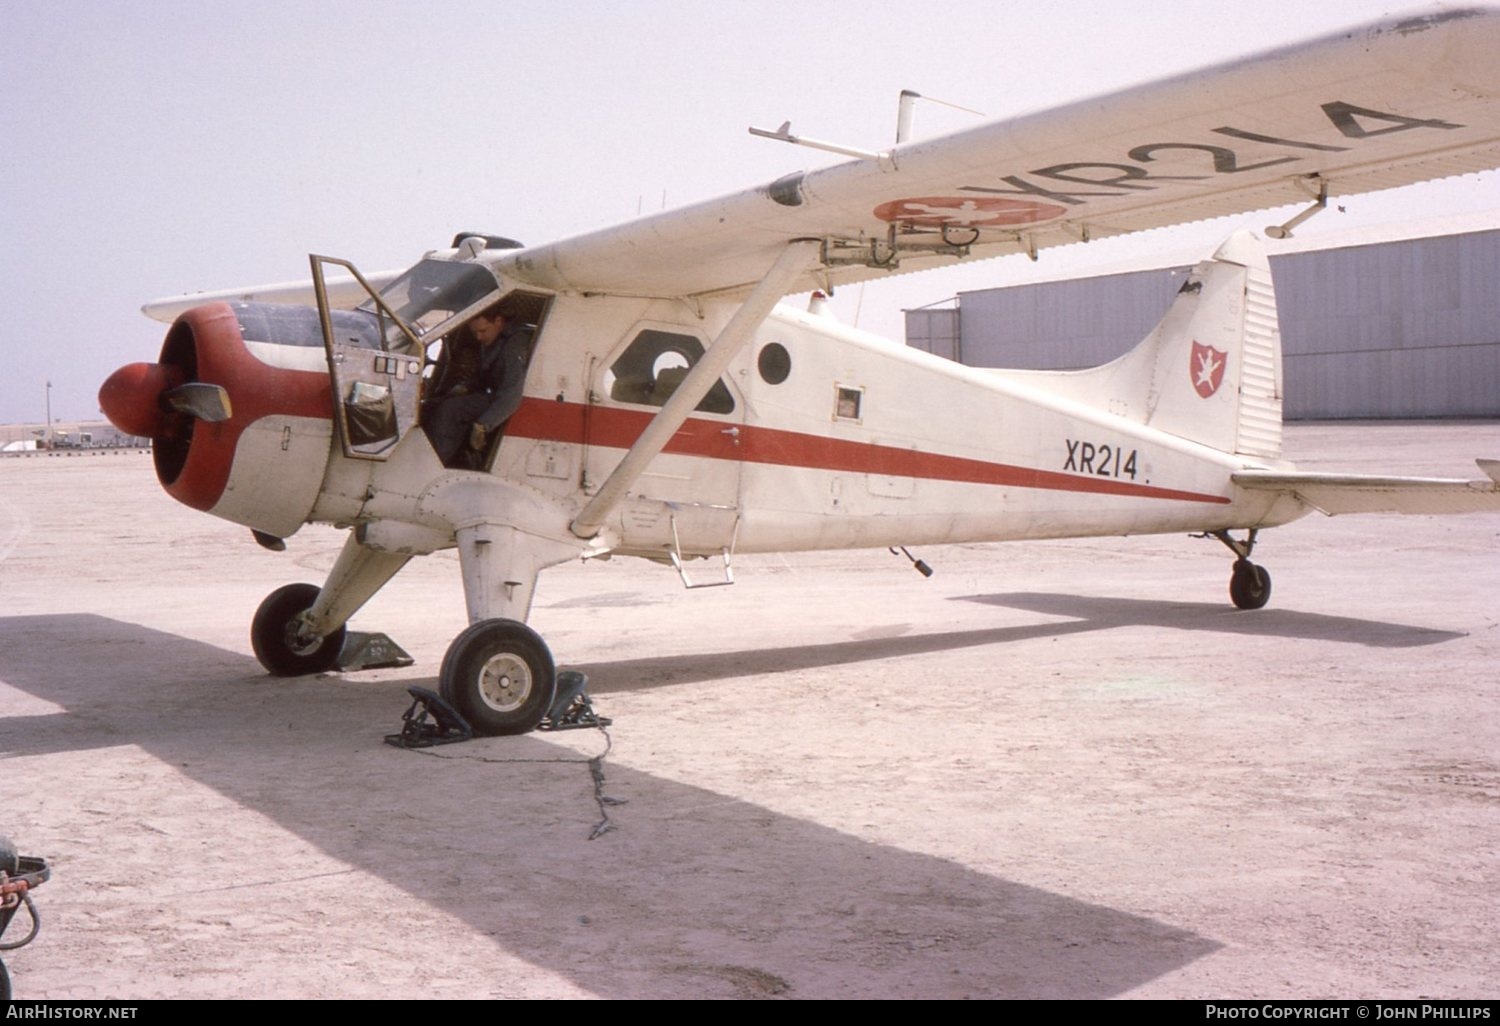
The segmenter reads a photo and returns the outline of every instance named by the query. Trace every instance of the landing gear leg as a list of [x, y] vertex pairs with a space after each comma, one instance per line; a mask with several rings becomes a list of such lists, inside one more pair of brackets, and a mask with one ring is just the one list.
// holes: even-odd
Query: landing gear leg
[[525, 624], [540, 567], [577, 554], [571, 546], [559, 546], [555, 554], [550, 542], [505, 525], [479, 524], [456, 531], [467, 608], [471, 625], [455, 639], [444, 658], [440, 676], [440, 693], [468, 720], [476, 734], [489, 736], [520, 734], [533, 730], [545, 717], [554, 700], [557, 674], [553, 657], [540, 635]]
[[272, 593], [261, 603], [252, 623], [252, 645], [258, 660], [273, 676], [293, 676], [325, 672], [335, 666], [344, 641], [346, 621], [408, 561], [409, 556], [381, 552], [364, 546], [351, 532], [323, 588], [308, 584], [288, 585]]
[[1245, 540], [1239, 541], [1231, 537], [1227, 530], [1211, 532], [1209, 536], [1216, 538], [1236, 555], [1229, 587], [1230, 597], [1236, 607], [1243, 610], [1258, 609], [1267, 605], [1271, 592], [1271, 577], [1266, 569], [1251, 562], [1249, 558], [1256, 542], [1258, 531], [1252, 528], [1248, 530]]

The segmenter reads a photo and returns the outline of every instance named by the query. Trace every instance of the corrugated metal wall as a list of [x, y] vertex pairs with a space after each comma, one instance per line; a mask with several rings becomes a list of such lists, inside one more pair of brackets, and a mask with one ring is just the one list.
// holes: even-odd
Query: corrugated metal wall
[[967, 362], [978, 367], [984, 365], [966, 360], [959, 344], [959, 309], [955, 308], [925, 309], [918, 311], [908, 311], [906, 318], [906, 341], [909, 346], [958, 362]]
[[1282, 316], [1287, 416], [1309, 418], [1500, 415], [1500, 232], [1490, 231], [1274, 257], [1272, 267]]
[[[1500, 231], [1477, 232], [1272, 256], [1271, 263], [1280, 313], [1284, 353], [1285, 416], [1291, 419], [1500, 415]], [[967, 293], [959, 301], [957, 341], [953, 340], [952, 310], [912, 311], [907, 314], [908, 343], [973, 365], [1055, 369], [1097, 366], [1126, 352], [1151, 330], [1169, 305], [1187, 269], [1179, 267]]]

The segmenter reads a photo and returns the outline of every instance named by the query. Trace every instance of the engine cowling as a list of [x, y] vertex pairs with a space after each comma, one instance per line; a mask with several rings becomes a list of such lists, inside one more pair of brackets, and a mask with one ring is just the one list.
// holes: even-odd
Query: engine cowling
[[101, 387], [98, 401], [107, 418], [123, 432], [151, 437], [155, 470], [164, 489], [180, 502], [277, 537], [286, 537], [300, 528], [316, 502], [333, 445], [332, 402], [325, 352], [315, 310], [250, 303], [212, 302], [183, 312], [168, 331], [157, 364], [131, 363], [112, 374]]

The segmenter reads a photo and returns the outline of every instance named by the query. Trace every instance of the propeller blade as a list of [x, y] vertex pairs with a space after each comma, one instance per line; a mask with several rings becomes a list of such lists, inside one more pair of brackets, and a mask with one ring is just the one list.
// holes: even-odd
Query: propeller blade
[[232, 408], [227, 391], [221, 386], [198, 382], [190, 382], [169, 390], [162, 394], [162, 401], [173, 410], [212, 423], [227, 421], [232, 415]]

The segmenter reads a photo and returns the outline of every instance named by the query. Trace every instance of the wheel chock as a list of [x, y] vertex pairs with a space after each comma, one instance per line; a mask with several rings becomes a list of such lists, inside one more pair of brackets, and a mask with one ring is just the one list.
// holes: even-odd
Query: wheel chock
[[[403, 727], [401, 733], [384, 736], [385, 742], [397, 748], [422, 748], [470, 740], [474, 735], [471, 727], [461, 714], [448, 702], [431, 690], [413, 686], [406, 689], [414, 701], [403, 716]], [[433, 722], [427, 722], [430, 715]]]
[[376, 632], [370, 633], [347, 631], [345, 639], [337, 657], [336, 666], [340, 671], [354, 671], [366, 669], [399, 668], [413, 665], [414, 659], [384, 633]]
[[587, 693], [587, 676], [579, 671], [562, 671], [557, 674], [554, 700], [547, 714], [535, 729], [542, 731], [552, 731], [610, 726], [613, 721], [609, 718], [597, 715], [592, 708], [591, 700]]

